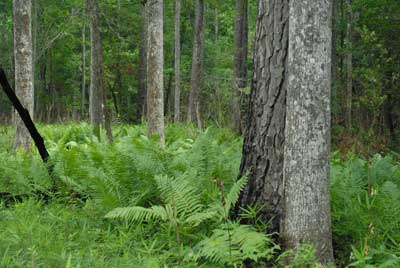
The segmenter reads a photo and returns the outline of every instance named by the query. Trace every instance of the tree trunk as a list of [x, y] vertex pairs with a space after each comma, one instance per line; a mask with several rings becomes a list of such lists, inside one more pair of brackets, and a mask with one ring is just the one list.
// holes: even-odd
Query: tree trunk
[[86, 16], [84, 12], [83, 11], [83, 16], [82, 21], [83, 19], [82, 26], [82, 84], [81, 109], [81, 119], [85, 118], [86, 92]]
[[282, 234], [286, 248], [296, 248], [305, 243], [312, 244], [316, 249], [317, 256], [324, 265], [334, 260], [333, 256], [331, 232], [329, 178], [330, 168], [330, 131], [331, 47], [331, 0], [309, 0], [307, 1], [290, 1], [289, 53], [288, 62], [289, 69], [285, 136], [285, 158], [284, 162], [285, 208]]
[[103, 115], [102, 111], [103, 95], [103, 62], [102, 47], [100, 31], [100, 21], [99, 10], [97, 0], [87, 0], [87, 5], [88, 11], [90, 18], [90, 28], [91, 50], [90, 75], [90, 97], [89, 101], [90, 111], [90, 121], [93, 135], [100, 139], [100, 128], [102, 123]]
[[148, 41], [147, 43], [148, 37], [148, 23], [147, 4], [142, 2], [141, 9], [141, 38], [139, 52], [139, 88], [137, 106], [136, 114], [137, 116], [137, 121], [142, 120], [146, 117], [145, 113], [146, 109], [147, 81], [147, 51]]
[[[14, 46], [15, 68], [15, 91], [22, 104], [28, 111], [33, 119], [34, 103], [33, 66], [33, 50], [32, 41], [31, 14], [32, 4], [31, 0], [13, 0], [14, 24]], [[31, 144], [31, 139], [28, 131], [17, 113], [15, 115], [16, 131], [14, 144], [14, 148], [18, 148], [22, 147], [28, 149]]]
[[235, 56], [233, 70], [233, 106], [232, 104], [233, 112], [233, 126], [235, 131], [240, 134], [242, 133], [241, 107], [240, 102], [241, 90], [247, 86], [247, 64], [248, 42], [248, 0], [236, 0], [236, 8], [235, 37]]
[[353, 76], [352, 51], [352, 5], [351, 0], [346, 0], [347, 6], [347, 14], [348, 18], [347, 25], [347, 38], [348, 46], [347, 44], [346, 63], [347, 72], [346, 89], [346, 115], [345, 119], [347, 130], [350, 131], [352, 126], [352, 109], [353, 81], [352, 74]]
[[250, 99], [250, 104], [243, 150], [243, 156], [240, 171], [240, 177], [248, 174], [249, 182], [242, 193], [238, 204], [240, 207], [255, 206], [262, 208], [262, 217], [266, 222], [272, 220], [271, 232], [279, 232], [279, 224], [282, 211], [284, 141], [287, 77], [287, 67], [289, 12], [289, 0], [260, 0], [257, 22], [254, 61], [255, 67]]
[[180, 119], [180, 101], [181, 81], [180, 69], [181, 49], [181, 36], [180, 32], [181, 26], [180, 27], [181, 21], [181, 0], [176, 0], [175, 3], [175, 67], [175, 83], [174, 106], [174, 121], [179, 123]]
[[204, 0], [196, 0], [195, 21], [195, 32], [194, 41], [192, 62], [191, 85], [188, 108], [188, 122], [195, 122], [199, 123], [200, 119], [201, 118], [197, 118], [198, 112], [197, 113], [200, 100], [200, 92], [202, 84], [203, 74], [203, 63], [205, 40], [205, 5]]
[[149, 136], [158, 135], [162, 147], [165, 143], [164, 124], [164, 117], [163, 76], [164, 55], [163, 42], [163, 0], [148, 0], [148, 14], [149, 18], [148, 33], [148, 44], [147, 67], [147, 91], [148, 89], [147, 98], [147, 106], [148, 128]]

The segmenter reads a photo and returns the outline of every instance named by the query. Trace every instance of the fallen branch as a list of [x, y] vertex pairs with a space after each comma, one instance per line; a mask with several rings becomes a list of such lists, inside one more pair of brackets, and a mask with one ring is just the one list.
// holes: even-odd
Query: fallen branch
[[5, 74], [4, 70], [0, 67], [0, 83], [5, 93], [11, 102], [21, 118], [29, 132], [37, 148], [42, 159], [46, 166], [49, 175], [53, 181], [53, 185], [52, 192], [56, 191], [55, 185], [54, 168], [53, 164], [49, 163], [50, 156], [45, 146], [43, 138], [38, 131], [27, 109], [23, 107], [17, 96], [16, 96], [9, 83]]

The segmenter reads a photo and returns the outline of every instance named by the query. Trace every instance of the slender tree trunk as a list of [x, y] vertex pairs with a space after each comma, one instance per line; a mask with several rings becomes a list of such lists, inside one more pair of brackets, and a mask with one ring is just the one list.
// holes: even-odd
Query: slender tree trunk
[[[22, 104], [29, 112], [33, 119], [34, 103], [33, 66], [33, 52], [32, 39], [31, 16], [32, 4], [31, 0], [13, 0], [14, 24], [14, 46], [15, 68], [15, 91]], [[16, 127], [16, 131], [14, 144], [14, 148], [18, 148], [22, 147], [28, 149], [31, 144], [31, 139], [29, 133], [18, 114], [15, 114]]]
[[94, 135], [100, 140], [100, 128], [102, 123], [103, 115], [102, 111], [103, 97], [104, 92], [103, 87], [103, 62], [102, 47], [100, 31], [100, 21], [99, 10], [97, 0], [87, 0], [87, 5], [88, 11], [90, 18], [90, 28], [91, 50], [90, 75], [90, 97], [89, 101], [90, 111], [90, 119], [93, 136]]
[[147, 43], [148, 37], [148, 21], [147, 4], [143, 3], [141, 6], [141, 38], [139, 52], [139, 90], [138, 95], [137, 108], [136, 112], [138, 120], [143, 120], [146, 116], [146, 106], [147, 84], [147, 51], [148, 41]]
[[188, 108], [188, 122], [195, 122], [199, 123], [201, 119], [197, 117], [198, 113], [197, 112], [199, 108], [196, 107], [200, 105], [200, 93], [202, 85], [203, 75], [204, 48], [205, 44], [205, 5], [204, 0], [196, 0], [195, 23], [195, 32], [194, 41], [192, 62], [191, 85]]
[[241, 116], [241, 107], [240, 102], [241, 90], [247, 86], [247, 64], [248, 42], [248, 0], [236, 0], [236, 8], [235, 37], [235, 56], [233, 70], [233, 103], [232, 107], [233, 111], [233, 126], [235, 131], [240, 134], [242, 133]]
[[181, 56], [181, 32], [180, 34], [181, 28], [181, 0], [176, 0], [175, 3], [175, 67], [175, 83], [174, 106], [174, 121], [179, 123], [180, 119], [180, 102], [181, 80], [180, 64]]
[[148, 89], [147, 98], [147, 111], [149, 136], [156, 135], [160, 138], [161, 147], [165, 145], [164, 123], [164, 117], [163, 76], [164, 55], [163, 42], [163, 0], [148, 0], [148, 14], [149, 18], [148, 33], [148, 44], [147, 67], [147, 91]]
[[215, 44], [217, 44], [219, 40], [219, 13], [217, 8], [215, 8], [214, 11], [215, 15], [214, 30], [214, 40]]
[[83, 16], [82, 21], [83, 19], [82, 32], [82, 87], [81, 106], [81, 118], [85, 118], [86, 94], [86, 17], [85, 12], [83, 12]]
[[284, 180], [285, 190], [285, 209], [282, 234], [285, 246], [289, 248], [296, 248], [305, 243], [312, 244], [316, 249], [317, 255], [323, 264], [333, 261], [333, 256], [331, 232], [329, 178], [330, 168], [330, 133], [331, 61], [331, 0], [310, 0], [306, 1], [290, 1], [289, 54], [288, 60], [289, 72], [287, 95], [287, 104], [285, 138]]
[[248, 176], [249, 182], [239, 198], [238, 207], [257, 206], [262, 209], [262, 217], [267, 222], [272, 220], [271, 232], [279, 232], [279, 224], [282, 212], [283, 194], [283, 171], [285, 118], [286, 108], [287, 72], [288, 38], [289, 16], [289, 0], [260, 0], [259, 5], [256, 29], [256, 37], [254, 59], [255, 68], [253, 81], [251, 89], [250, 103], [243, 149], [243, 155], [240, 170], [240, 176]]
[[337, 96], [337, 85], [338, 87], [337, 78], [337, 39], [338, 33], [337, 28], [338, 6], [338, 0], [332, 0], [332, 64], [331, 68], [332, 80], [332, 107], [334, 108], [333, 113], [333, 114], [337, 114], [337, 108], [336, 108], [338, 103]]
[[347, 12], [348, 17], [347, 26], [347, 39], [348, 43], [346, 57], [347, 78], [346, 83], [346, 115], [345, 120], [347, 129], [350, 131], [352, 126], [352, 109], [353, 87], [353, 68], [352, 57], [353, 59], [352, 50], [352, 4], [351, 0], [346, 0], [347, 6]]

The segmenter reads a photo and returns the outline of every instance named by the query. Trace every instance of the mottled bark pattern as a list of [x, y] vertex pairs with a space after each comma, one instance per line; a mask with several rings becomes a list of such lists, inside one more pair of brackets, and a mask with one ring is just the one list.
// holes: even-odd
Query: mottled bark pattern
[[163, 48], [163, 0], [150, 0], [147, 2], [148, 8], [149, 23], [148, 28], [148, 45], [147, 68], [147, 115], [148, 120], [149, 136], [158, 135], [162, 146], [165, 144], [164, 123], [164, 101], [163, 92], [164, 88], [163, 77], [164, 53]]
[[198, 118], [199, 112], [200, 92], [202, 84], [203, 74], [203, 68], [205, 40], [205, 5], [204, 0], [196, 0], [195, 21], [195, 31], [193, 51], [192, 64], [191, 83], [191, 87], [189, 99], [188, 112], [188, 122], [197, 122], [199, 126], [201, 118]]
[[180, 118], [180, 102], [181, 80], [180, 70], [181, 48], [181, 36], [180, 32], [181, 26], [180, 27], [181, 21], [181, 0], [176, 0], [175, 3], [175, 63], [174, 61], [175, 67], [175, 83], [174, 106], [174, 120], [175, 122], [179, 122]]
[[233, 106], [232, 104], [233, 112], [233, 122], [234, 130], [238, 133], [242, 133], [242, 127], [240, 97], [240, 90], [245, 88], [247, 85], [247, 64], [248, 42], [248, 0], [236, 0], [236, 8], [235, 35], [235, 54], [233, 70]]
[[[32, 41], [31, 14], [32, 4], [31, 0], [13, 0], [14, 32], [14, 47], [15, 69], [15, 91], [22, 104], [29, 112], [33, 119], [34, 103], [33, 65], [33, 50]], [[31, 140], [30, 135], [27, 129], [17, 113], [15, 113], [16, 133], [14, 143], [14, 148], [29, 148], [31, 144]]]
[[100, 127], [102, 123], [103, 115], [102, 111], [103, 95], [103, 61], [102, 48], [100, 28], [100, 21], [99, 10], [97, 0], [87, 0], [87, 5], [88, 11], [90, 18], [90, 28], [91, 50], [90, 77], [90, 97], [89, 101], [90, 117], [90, 121], [92, 129], [92, 133], [100, 139]]
[[330, 130], [331, 49], [331, 0], [303, 0], [301, 1], [290, 1], [289, 52], [288, 62], [289, 70], [289, 77], [287, 93], [287, 105], [285, 139], [284, 181], [285, 197], [285, 209], [282, 235], [286, 247], [295, 248], [304, 243], [309, 243], [315, 246], [319, 258], [325, 264], [333, 260], [331, 233], [330, 202], [329, 184]]
[[251, 93], [247, 132], [246, 130], [240, 176], [248, 174], [249, 182], [242, 194], [238, 205], [242, 207], [258, 205], [263, 207], [263, 214], [266, 221], [273, 219], [272, 231], [279, 231], [279, 221], [282, 210], [282, 190], [283, 171], [285, 114], [285, 104], [287, 81], [288, 26], [289, 5], [287, 0], [259, 0], [259, 12], [257, 21], [255, 51], [254, 57], [255, 69]]

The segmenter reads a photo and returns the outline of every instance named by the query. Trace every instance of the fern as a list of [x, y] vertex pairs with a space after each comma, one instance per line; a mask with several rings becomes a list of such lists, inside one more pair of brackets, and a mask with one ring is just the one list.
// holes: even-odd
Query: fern
[[194, 258], [197, 260], [204, 258], [214, 263], [222, 265], [240, 265], [245, 260], [251, 260], [257, 262], [261, 259], [267, 260], [271, 258], [278, 247], [274, 245], [270, 237], [262, 233], [257, 232], [253, 227], [246, 225], [241, 225], [237, 223], [223, 224], [220, 228], [214, 230], [212, 235], [204, 239], [195, 246], [195, 250], [196, 254]]

